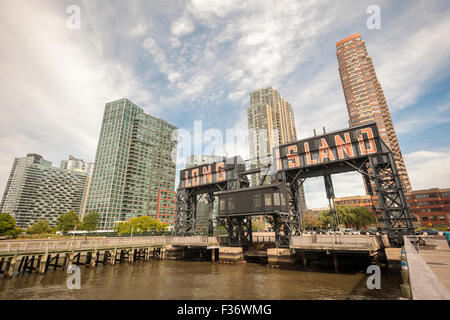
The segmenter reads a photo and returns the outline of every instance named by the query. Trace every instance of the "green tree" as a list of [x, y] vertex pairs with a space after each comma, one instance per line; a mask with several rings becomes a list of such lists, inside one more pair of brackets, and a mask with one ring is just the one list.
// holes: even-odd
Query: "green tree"
[[16, 222], [15, 220], [10, 214], [6, 213], [0, 213], [0, 235], [11, 235], [10, 233], [15, 231], [12, 230], [15, 230]]
[[263, 222], [258, 220], [253, 220], [252, 223], [252, 231], [255, 232], [262, 231], [264, 227], [264, 226]]
[[321, 226], [321, 222], [318, 217], [315, 216], [311, 214], [305, 214], [302, 218], [302, 225], [304, 229], [313, 229], [317, 228]]
[[89, 213], [85, 215], [81, 224], [80, 229], [83, 230], [89, 231], [89, 232], [96, 229], [98, 224], [99, 218], [99, 214], [94, 211], [90, 211]]
[[161, 232], [167, 230], [167, 224], [163, 223], [158, 220], [154, 219], [149, 216], [140, 216], [131, 218], [125, 222], [117, 223], [115, 227], [115, 231], [119, 234], [131, 234], [131, 232], [135, 233], [154, 232]]
[[28, 235], [29, 234], [40, 234], [51, 233], [51, 227], [48, 221], [44, 220], [40, 220], [36, 222], [27, 230]]
[[76, 226], [78, 227], [80, 223], [79, 219], [77, 214], [71, 211], [70, 211], [65, 214], [60, 214], [57, 220], [57, 228], [65, 234], [69, 231], [70, 231], [74, 230]]
[[[361, 229], [367, 227], [367, 226], [376, 222], [374, 214], [367, 208], [363, 207], [358, 207], [348, 206], [342, 205], [344, 206], [337, 206], [336, 208], [338, 215], [339, 223], [349, 228]], [[333, 227], [335, 222], [333, 214], [331, 214], [329, 210], [325, 210], [320, 212], [319, 217], [320, 222], [327, 227], [329, 225]]]
[[18, 227], [11, 229], [6, 232], [5, 235], [8, 236], [15, 238], [20, 234], [24, 232], [24, 230], [20, 228], [16, 228]]
[[120, 235], [126, 234], [130, 234], [131, 232], [131, 223], [128, 221], [125, 221], [121, 222], [117, 222], [114, 227], [114, 231]]

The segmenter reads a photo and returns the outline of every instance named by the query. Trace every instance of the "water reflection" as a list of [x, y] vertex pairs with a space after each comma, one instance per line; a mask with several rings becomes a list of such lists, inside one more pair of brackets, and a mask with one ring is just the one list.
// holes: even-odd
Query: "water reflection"
[[66, 288], [66, 281], [69, 275], [62, 271], [48, 271], [46, 275], [32, 274], [17, 275], [12, 279], [0, 278], [0, 299], [195, 299], [224, 299], [228, 300], [239, 299], [396, 299], [400, 296], [400, 276], [388, 274], [382, 275], [381, 290], [368, 290], [366, 286], [367, 275], [360, 271], [351, 273], [337, 274], [330, 272], [308, 272], [300, 270], [288, 270], [268, 268], [268, 266], [248, 263], [236, 265], [213, 264], [209, 262], [181, 261], [151, 261], [113, 266], [100, 265], [96, 268], [86, 268], [81, 265], [81, 290], [70, 290]]

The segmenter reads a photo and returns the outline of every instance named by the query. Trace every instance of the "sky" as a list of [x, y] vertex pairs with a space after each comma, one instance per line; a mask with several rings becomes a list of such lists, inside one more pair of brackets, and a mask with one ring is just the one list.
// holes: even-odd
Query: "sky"
[[[0, 191], [4, 190], [14, 158], [37, 152], [57, 166], [71, 154], [86, 161], [94, 161], [105, 103], [125, 97], [142, 107], [147, 113], [166, 120], [179, 128], [193, 132], [195, 121], [201, 121], [203, 131], [215, 129], [225, 133], [227, 129], [247, 129], [247, 112], [250, 91], [269, 86], [277, 90], [294, 108], [298, 139], [313, 136], [313, 129], [332, 131], [348, 127], [348, 116], [336, 58], [336, 42], [358, 32], [365, 41], [387, 100], [413, 189], [450, 188], [450, 35], [450, 1], [424, 1], [297, 1], [193, 0], [189, 1], [41, 0], [2, 0], [0, 6]], [[336, 196], [363, 195], [364, 191], [361, 177], [356, 172], [333, 176]], [[316, 178], [305, 181], [306, 202], [310, 208], [327, 206], [323, 180]], [[369, 29], [367, 8], [372, 5], [380, 7], [380, 29]], [[236, 148], [227, 149], [229, 156], [236, 154], [248, 159], [248, 147], [240, 143]], [[79, 8], [80, 28], [74, 28], [72, 6]]]

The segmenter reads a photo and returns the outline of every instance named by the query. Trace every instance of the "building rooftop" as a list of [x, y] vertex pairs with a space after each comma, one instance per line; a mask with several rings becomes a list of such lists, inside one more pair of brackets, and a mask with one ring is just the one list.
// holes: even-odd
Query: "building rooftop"
[[336, 43], [336, 47], [337, 47], [341, 44], [348, 41], [361, 36], [359, 35], [361, 34], [357, 33], [355, 34], [354, 34]]

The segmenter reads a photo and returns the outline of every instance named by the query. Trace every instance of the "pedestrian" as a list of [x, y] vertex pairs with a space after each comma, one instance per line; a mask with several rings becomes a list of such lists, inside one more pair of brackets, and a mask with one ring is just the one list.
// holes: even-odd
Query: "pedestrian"
[[447, 231], [442, 234], [445, 236], [448, 243], [449, 248], [450, 246], [450, 228], [447, 228]]

